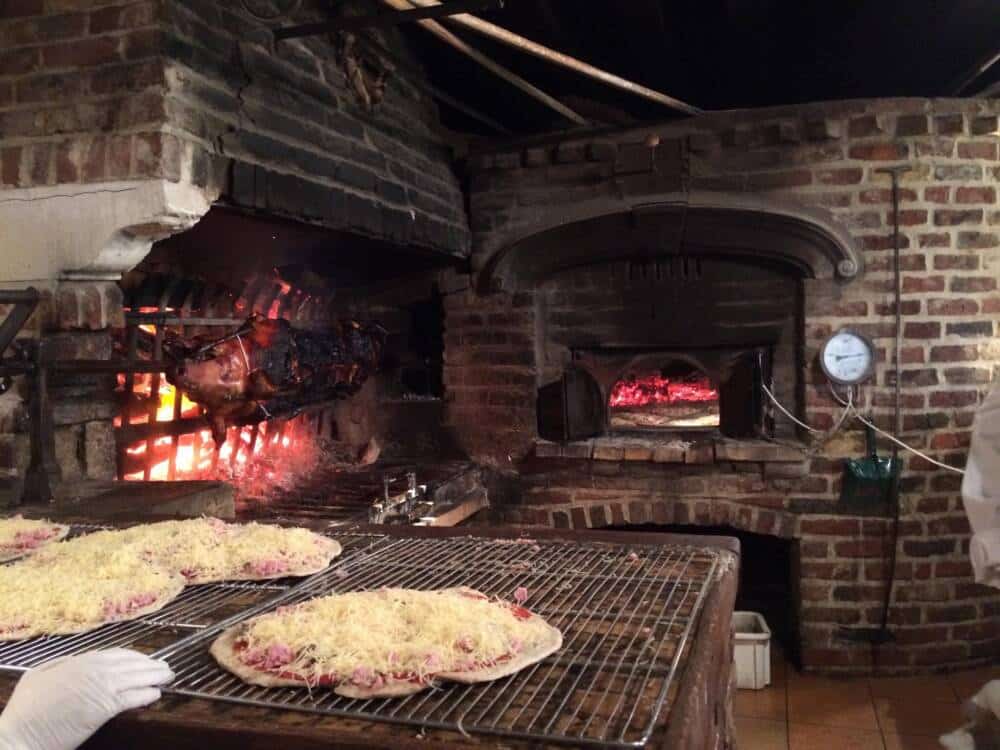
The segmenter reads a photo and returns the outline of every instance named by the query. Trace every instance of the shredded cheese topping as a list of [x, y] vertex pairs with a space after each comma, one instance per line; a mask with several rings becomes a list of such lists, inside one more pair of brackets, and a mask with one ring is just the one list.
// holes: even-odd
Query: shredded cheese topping
[[70, 559], [41, 564], [34, 558], [0, 568], [0, 636], [26, 637], [48, 633], [72, 632], [127, 617], [132, 611], [180, 594], [184, 583], [181, 577], [141, 560], [126, 552], [105, 550], [100, 554], [93, 552]]
[[329, 557], [333, 542], [307, 529], [285, 528], [264, 524], [228, 524], [213, 517], [142, 525], [121, 530], [100, 531], [54, 546], [41, 555], [42, 560], [65, 559], [103, 549], [129, 550], [135, 555], [182, 574], [191, 582], [203, 582], [248, 576], [273, 577], [292, 572], [304, 566], [313, 566]]
[[453, 590], [423, 591], [399, 589], [384, 589], [376, 591], [348, 593], [323, 597], [254, 618], [246, 624], [237, 641], [241, 661], [268, 671], [294, 675], [312, 683], [324, 678], [366, 686], [376, 685], [389, 678], [408, 679], [412, 676], [424, 681], [435, 673], [470, 670], [491, 666], [551, 637], [551, 628], [541, 619], [513, 606]]
[[37, 546], [25, 544], [31, 540], [44, 543], [46, 539], [57, 536], [63, 527], [50, 521], [26, 519], [18, 515], [8, 518], [0, 519], [0, 548], [19, 548], [23, 546]]

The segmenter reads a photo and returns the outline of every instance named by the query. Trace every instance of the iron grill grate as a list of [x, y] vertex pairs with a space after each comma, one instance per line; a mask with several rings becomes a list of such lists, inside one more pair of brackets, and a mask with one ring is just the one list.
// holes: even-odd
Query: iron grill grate
[[376, 589], [385, 586], [429, 589], [463, 585], [509, 600], [520, 585], [529, 589], [527, 606], [564, 632], [564, 646], [558, 653], [512, 676], [477, 685], [449, 684], [400, 699], [350, 700], [328, 691], [299, 688], [263, 688], [247, 684], [218, 667], [206, 649], [223, 625], [207, 629], [159, 652], [178, 674], [168, 693], [260, 706], [398, 723], [422, 728], [482, 733], [535, 740], [607, 747], [644, 746], [673, 698], [673, 682], [704, 599], [720, 563], [720, 552], [700, 547], [499, 540], [476, 538], [401, 539], [349, 534], [337, 536], [358, 551], [285, 593], [279, 603], [290, 604], [329, 593]]
[[[262, 582], [227, 582], [189, 586], [173, 601], [160, 611], [136, 620], [111, 624], [86, 633], [71, 635], [42, 637], [19, 641], [0, 642], [0, 670], [20, 672], [39, 666], [55, 658], [116, 647], [127, 647], [150, 653], [215, 626], [226, 626], [229, 621], [238, 621], [249, 614], [266, 610], [272, 602], [283, 598], [296, 586], [310, 579], [281, 579]], [[98, 530], [101, 526], [73, 526], [71, 536]], [[344, 555], [352, 554], [352, 545], [362, 545], [362, 539], [344, 539]]]

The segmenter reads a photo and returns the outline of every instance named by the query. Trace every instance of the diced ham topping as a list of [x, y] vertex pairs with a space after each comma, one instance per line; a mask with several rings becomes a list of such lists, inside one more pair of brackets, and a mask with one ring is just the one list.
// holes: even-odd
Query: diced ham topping
[[265, 559], [247, 563], [243, 568], [254, 575], [267, 576], [281, 573], [288, 570], [288, 563], [280, 559]]
[[117, 616], [130, 614], [137, 609], [147, 606], [157, 600], [156, 594], [150, 593], [144, 593], [131, 596], [123, 602], [106, 602], [104, 606], [104, 612], [106, 616]]
[[526, 587], [521, 586], [517, 587], [514, 593], [514, 599], [519, 605], [524, 603], [529, 597], [529, 593]]

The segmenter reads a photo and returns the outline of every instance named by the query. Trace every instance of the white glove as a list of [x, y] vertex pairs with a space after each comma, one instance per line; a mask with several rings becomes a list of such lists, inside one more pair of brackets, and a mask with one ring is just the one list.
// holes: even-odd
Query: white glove
[[121, 712], [147, 705], [159, 699], [161, 693], [158, 686], [173, 680], [174, 674], [165, 662], [152, 659], [135, 651], [119, 648], [59, 659], [27, 672], [18, 683], [0, 718], [0, 750], [75, 750], [109, 720]]

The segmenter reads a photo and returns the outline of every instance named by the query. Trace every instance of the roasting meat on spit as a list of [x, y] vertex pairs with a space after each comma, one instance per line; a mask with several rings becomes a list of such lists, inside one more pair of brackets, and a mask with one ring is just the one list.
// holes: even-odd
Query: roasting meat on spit
[[267, 319], [256, 315], [250, 317], [239, 329], [221, 338], [203, 336], [187, 339], [167, 333], [163, 342], [164, 353], [173, 363], [166, 372], [168, 381], [205, 409], [217, 444], [224, 442], [228, 424], [238, 419], [252, 417], [259, 419], [292, 416], [308, 404], [352, 396], [378, 368], [387, 332], [377, 324], [342, 321], [328, 330], [316, 331], [294, 328], [284, 319]]

